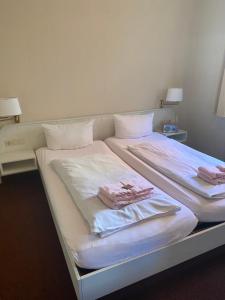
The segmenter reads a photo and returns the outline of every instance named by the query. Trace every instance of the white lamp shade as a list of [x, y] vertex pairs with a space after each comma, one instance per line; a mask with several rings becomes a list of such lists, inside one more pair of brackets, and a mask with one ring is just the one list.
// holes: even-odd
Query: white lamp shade
[[183, 89], [181, 88], [170, 88], [167, 93], [166, 102], [179, 102], [183, 101]]
[[0, 117], [17, 116], [22, 114], [18, 98], [1, 98], [0, 101]]

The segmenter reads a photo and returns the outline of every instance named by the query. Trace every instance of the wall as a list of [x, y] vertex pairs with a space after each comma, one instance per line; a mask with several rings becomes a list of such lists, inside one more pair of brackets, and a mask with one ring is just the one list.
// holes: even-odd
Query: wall
[[219, 95], [218, 93], [221, 82], [223, 70], [225, 66], [225, 0], [198, 0], [196, 3], [195, 15], [193, 19], [192, 34], [192, 39], [190, 45], [190, 50], [184, 87], [185, 93], [185, 100], [180, 107], [180, 114], [179, 118], [182, 126], [187, 128], [189, 132], [189, 144], [194, 147], [202, 151], [225, 160], [225, 118], [217, 117], [215, 113]]
[[0, 19], [0, 97], [11, 96], [19, 96], [23, 112], [23, 121], [30, 120], [39, 120], [102, 113], [154, 108], [158, 106], [159, 100], [164, 94], [168, 87], [183, 85], [188, 47], [190, 38], [189, 34], [194, 0], [94, 0], [1, 0]]

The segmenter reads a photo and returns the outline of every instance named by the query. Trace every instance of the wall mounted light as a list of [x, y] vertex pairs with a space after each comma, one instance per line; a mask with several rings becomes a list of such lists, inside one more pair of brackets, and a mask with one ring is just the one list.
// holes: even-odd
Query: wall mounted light
[[183, 89], [181, 88], [169, 88], [167, 92], [167, 95], [166, 100], [160, 100], [160, 108], [162, 108], [166, 105], [176, 105], [180, 102], [183, 101]]
[[3, 121], [14, 118], [15, 122], [18, 123], [20, 122], [20, 116], [22, 113], [19, 102], [18, 98], [0, 98], [0, 121]]

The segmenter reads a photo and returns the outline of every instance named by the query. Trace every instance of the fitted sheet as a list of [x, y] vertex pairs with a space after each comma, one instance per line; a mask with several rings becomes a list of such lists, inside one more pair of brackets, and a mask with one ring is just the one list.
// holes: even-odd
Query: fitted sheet
[[167, 137], [163, 137], [158, 133], [153, 133], [146, 137], [135, 139], [120, 139], [113, 137], [106, 139], [106, 143], [112, 150], [115, 153], [120, 157], [128, 164], [146, 178], [165, 192], [175, 199], [179, 201], [192, 210], [198, 218], [200, 222], [217, 222], [225, 220], [225, 199], [215, 199], [215, 200], [204, 198], [203, 196], [199, 195], [164, 175], [143, 161], [128, 150], [128, 145], [133, 145], [152, 140], [150, 139], [153, 134], [155, 139], [158, 135], [159, 140]]
[[[197, 219], [190, 210], [175, 200], [171, 199], [173, 203], [180, 206], [181, 210], [172, 215], [142, 222], [105, 238], [100, 238], [95, 235], [90, 234], [88, 225], [83, 218], [61, 180], [51, 168], [50, 163], [53, 159], [62, 159], [96, 153], [112, 154], [111, 150], [101, 141], [95, 141], [93, 144], [84, 148], [75, 150], [59, 150], [55, 151], [42, 148], [36, 151], [39, 166], [53, 210], [56, 219], [65, 242], [70, 250], [76, 264], [81, 267], [89, 269], [96, 269], [118, 263], [127, 259], [144, 254], [171, 243], [183, 238], [193, 231], [197, 223]], [[113, 155], [119, 159], [114, 153]]]

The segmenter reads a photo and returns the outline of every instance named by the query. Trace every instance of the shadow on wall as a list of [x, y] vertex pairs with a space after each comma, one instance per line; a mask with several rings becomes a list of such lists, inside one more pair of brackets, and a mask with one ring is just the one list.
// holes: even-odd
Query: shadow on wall
[[218, 93], [221, 83], [221, 77], [224, 69], [225, 43], [224, 39], [225, 33], [225, 1], [218, 0], [212, 1], [199, 0], [193, 23], [195, 29], [192, 34], [189, 57], [187, 64], [187, 72], [184, 85], [185, 102], [179, 107], [179, 114], [182, 125], [188, 129], [189, 140], [188, 143], [195, 148], [201, 151], [221, 159], [225, 159], [225, 118], [216, 116], [216, 108], [218, 101]]

